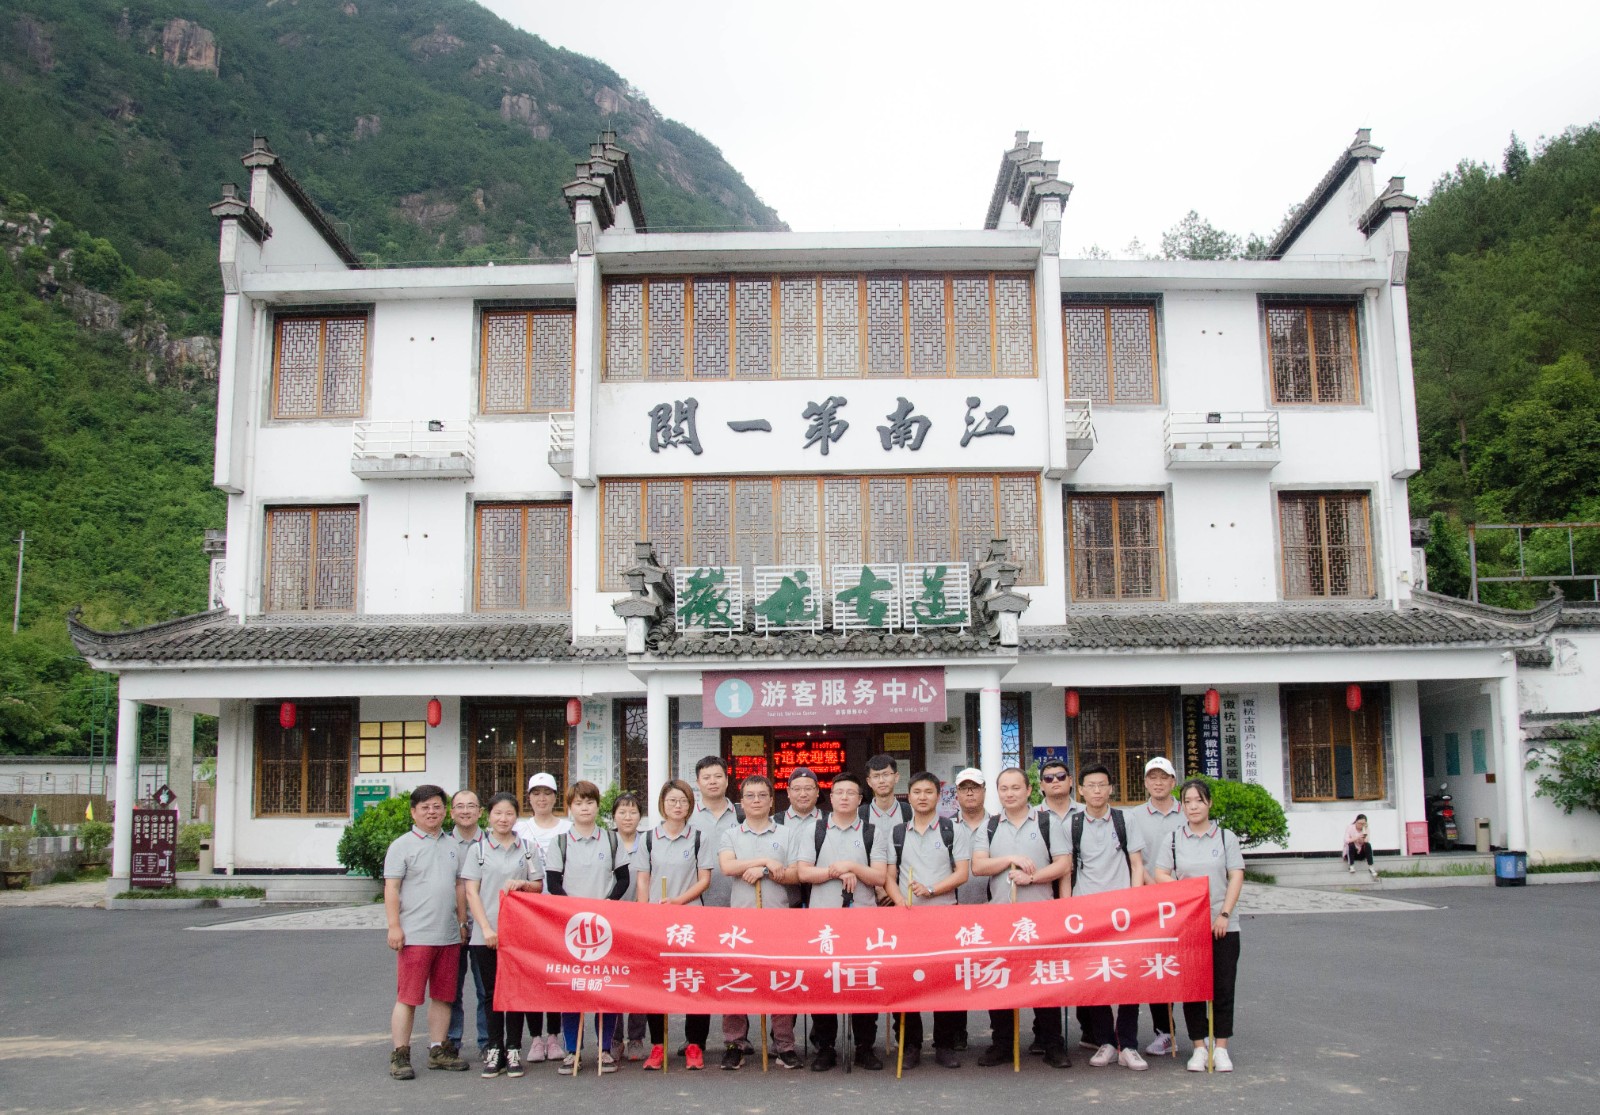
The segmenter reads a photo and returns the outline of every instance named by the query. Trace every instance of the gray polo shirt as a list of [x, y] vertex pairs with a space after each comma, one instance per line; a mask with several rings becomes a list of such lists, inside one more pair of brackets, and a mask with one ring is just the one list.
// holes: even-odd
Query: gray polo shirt
[[1130, 847], [1143, 851], [1147, 869], [1152, 863], [1157, 844], [1185, 824], [1185, 818], [1180, 804], [1174, 800], [1173, 810], [1164, 814], [1154, 809], [1150, 802], [1123, 811], [1127, 821]]
[[442, 832], [429, 838], [414, 826], [411, 831], [392, 842], [385, 856], [384, 878], [400, 880], [400, 925], [407, 945], [460, 945], [460, 937], [456, 903], [456, 880], [461, 859], [459, 843]]
[[651, 874], [650, 891], [647, 901], [658, 904], [662, 902], [662, 880], [666, 880], [668, 897], [676, 897], [691, 888], [697, 882], [699, 869], [710, 869], [715, 876], [717, 871], [716, 854], [703, 834], [699, 834], [699, 854], [695, 853], [697, 831], [687, 824], [675, 838], [660, 826], [649, 831], [649, 839], [639, 853], [642, 867]]
[[638, 878], [640, 871], [644, 869], [645, 846], [643, 838], [643, 828], [635, 832], [634, 842], [631, 847], [618, 833], [619, 849], [619, 856], [627, 856], [630, 872], [628, 888], [622, 897], [623, 901], [636, 901]]
[[[798, 860], [799, 841], [814, 841], [815, 821], [824, 817], [820, 809], [814, 807], [810, 813], [803, 816], [795, 814], [791, 808], [776, 818], [784, 827], [788, 839], [786, 863], [793, 864]], [[803, 885], [796, 884], [786, 886], [787, 903], [790, 908], [800, 908], [803, 904]]]
[[[1172, 872], [1177, 880], [1205, 877], [1209, 883], [1211, 917], [1213, 921], [1220, 915], [1228, 886], [1228, 871], [1243, 870], [1245, 865], [1237, 838], [1213, 822], [1207, 832], [1197, 836], [1186, 826], [1157, 844], [1155, 863], [1157, 868]], [[1229, 921], [1229, 933], [1240, 932], [1239, 919], [1236, 911]]]
[[486, 834], [487, 830], [479, 826], [475, 828], [475, 834], [469, 839], [461, 836], [459, 826], [453, 828], [446, 834], [458, 844], [458, 855], [464, 856], [468, 849]]
[[[967, 862], [970, 866], [972, 837], [966, 825], [952, 819], [952, 846], [947, 848], [941, 836], [939, 818], [935, 817], [924, 831], [918, 832], [915, 820], [906, 824], [903, 847], [903, 856], [897, 859], [893, 840], [894, 826], [875, 830], [873, 863], [883, 863], [897, 871], [897, 884], [903, 896], [909, 896], [913, 877], [932, 889], [953, 874], [951, 862], [952, 855], [957, 864]], [[932, 905], [937, 906], [958, 904], [958, 893], [953, 891], [935, 897], [914, 899], [914, 905]]]
[[[871, 865], [870, 852], [865, 843], [865, 823], [857, 817], [846, 827], [840, 828], [832, 813], [815, 824], [825, 826], [825, 837], [819, 853], [815, 838], [816, 830], [813, 826], [803, 839], [797, 838], [798, 852], [797, 862], [826, 867], [842, 861]], [[810, 897], [810, 908], [843, 908], [845, 896], [841, 879], [831, 879], [825, 882], [813, 884]], [[860, 883], [851, 901], [851, 906], [871, 906], [875, 904], [872, 888]]]
[[[711, 846], [714, 859], [722, 844], [722, 835], [739, 823], [733, 803], [728, 802], [723, 813], [714, 816], [705, 806], [698, 807], [690, 817], [689, 824], [702, 832], [702, 844]], [[732, 879], [714, 868], [710, 886], [702, 897], [704, 905], [725, 907], [730, 905]]]
[[[1041, 869], [1051, 863], [1054, 855], [1069, 853], [1068, 839], [1057, 817], [1045, 810], [1049, 826], [1049, 844], [1048, 849], [1039, 828], [1039, 814], [1031, 808], [1021, 826], [1014, 825], [1003, 813], [999, 815], [993, 840], [988, 837], [989, 823], [977, 834], [974, 849], [995, 857], [1015, 855], [1027, 856]], [[1016, 903], [1048, 901], [1054, 897], [1050, 882], [1023, 885], [1016, 888]], [[989, 902], [1004, 903], [1012, 901], [1008, 869], [989, 877]]]
[[[1078, 850], [1076, 885], [1071, 889], [1074, 896], [1092, 895], [1131, 886], [1131, 872], [1129, 862], [1117, 839], [1112, 814], [1118, 810], [1108, 809], [1106, 815], [1098, 819], [1084, 811], [1083, 830]], [[1129, 825], [1128, 842], [1134, 846], [1138, 837]], [[1068, 838], [1070, 850], [1071, 831], [1069, 822]]]
[[[989, 901], [990, 878], [978, 875], [970, 871], [968, 881], [961, 886], [957, 892], [958, 902], [963, 905], [982, 904]], [[967, 832], [969, 850], [976, 846], [980, 834], [986, 833], [987, 815], [975, 826], [969, 826], [959, 814], [955, 820], [956, 825]]]
[[597, 826], [589, 837], [581, 837], [570, 831], [551, 841], [545, 856], [546, 873], [561, 872], [563, 890], [567, 896], [592, 899], [608, 898], [615, 882], [614, 871], [629, 864], [629, 857], [619, 844], [613, 859], [611, 839], [614, 834]]
[[[498, 931], [498, 915], [503, 885], [510, 880], [541, 880], [544, 876], [541, 858], [535, 846], [513, 834], [508, 844], [503, 847], [495, 843], [491, 834], [487, 834], [466, 847], [460, 869], [460, 879], [478, 882], [480, 899], [490, 925]], [[485, 944], [477, 919], [471, 917], [469, 908], [469, 918], [472, 922], [470, 945]]]
[[[747, 821], [731, 828], [722, 834], [719, 852], [731, 852], [735, 860], [772, 858], [782, 865], [787, 863], [789, 832], [769, 817], [766, 826], [758, 831]], [[729, 905], [733, 908], [749, 909], [757, 907], [757, 887], [740, 878], [723, 875], [731, 881]], [[768, 877], [760, 883], [762, 905], [783, 908], [788, 899], [785, 888]], [[721, 873], [720, 864], [714, 876]]]

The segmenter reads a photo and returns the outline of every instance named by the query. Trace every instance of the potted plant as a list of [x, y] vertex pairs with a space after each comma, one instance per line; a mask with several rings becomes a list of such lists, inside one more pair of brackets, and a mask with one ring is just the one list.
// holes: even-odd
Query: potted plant
[[83, 869], [97, 868], [104, 864], [107, 850], [113, 839], [113, 827], [109, 822], [90, 820], [82, 823], [78, 826], [77, 833], [80, 843], [79, 867]]
[[33, 861], [30, 849], [32, 829], [25, 827], [7, 829], [0, 841], [0, 847], [3, 851], [3, 862], [0, 866], [0, 873], [7, 889], [19, 889], [29, 884], [33, 870]]

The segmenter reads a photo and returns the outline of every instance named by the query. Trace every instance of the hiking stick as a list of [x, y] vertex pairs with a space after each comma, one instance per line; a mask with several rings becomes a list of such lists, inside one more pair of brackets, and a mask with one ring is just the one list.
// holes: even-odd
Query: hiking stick
[[602, 1040], [604, 1028], [603, 1023], [605, 1015], [604, 1011], [597, 1011], [595, 1016], [597, 1028], [596, 1049], [596, 1074], [598, 1079], [603, 1073], [604, 1059], [608, 1054], [611, 1042]]
[[1215, 1072], [1215, 1047], [1213, 1001], [1207, 1001], [1207, 1011], [1208, 1042], [1207, 1053], [1207, 1073]]
[[[898, 1049], [896, 1079], [900, 1079], [903, 1073], [905, 1046], [905, 1027], [906, 1013], [903, 1009], [899, 1014]], [[909, 881], [907, 895], [907, 902], [908, 908], [914, 905], [914, 870], [908, 870]]]
[[1177, 1002], [1169, 1005], [1169, 1038], [1171, 1046], [1171, 1056], [1175, 1061], [1178, 1055], [1176, 1033]]
[[[1013, 1008], [1013, 1064], [1014, 1072], [1020, 1072], [1020, 1008]], [[1012, 904], [1016, 904], [1016, 884], [1013, 878], [1010, 883], [1010, 900]]]
[[580, 1011], [575, 1045], [572, 1077], [576, 1080], [580, 1074], [585, 1014]]
[[[765, 1013], [760, 1016], [761, 1038], [761, 1052], [762, 1072], [766, 1073], [768, 1069], [768, 1017]], [[757, 909], [763, 909], [763, 897], [762, 880], [757, 880], [755, 885]]]

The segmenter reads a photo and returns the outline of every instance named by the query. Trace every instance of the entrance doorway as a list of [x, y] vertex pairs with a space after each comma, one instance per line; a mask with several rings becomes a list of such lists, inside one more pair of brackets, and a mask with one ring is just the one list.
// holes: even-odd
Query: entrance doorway
[[883, 752], [894, 756], [900, 769], [899, 797], [905, 795], [911, 773], [923, 769], [926, 760], [925, 725], [900, 723], [875, 725], [731, 728], [722, 730], [722, 752], [729, 769], [730, 795], [737, 796], [737, 786], [748, 776], [759, 774], [773, 779], [779, 809], [787, 809], [787, 782], [794, 769], [803, 766], [813, 769], [824, 792], [831, 786], [833, 775], [846, 770], [865, 776], [868, 759]]

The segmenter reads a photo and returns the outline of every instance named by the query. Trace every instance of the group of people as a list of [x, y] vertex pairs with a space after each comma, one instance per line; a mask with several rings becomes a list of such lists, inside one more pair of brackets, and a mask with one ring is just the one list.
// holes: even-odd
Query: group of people
[[[594, 899], [749, 908], [1029, 903], [1190, 878], [1208, 879], [1213, 938], [1213, 1003], [1185, 1003], [1191, 1071], [1229, 1071], [1239, 944], [1237, 906], [1245, 870], [1238, 839], [1210, 819], [1211, 789], [1200, 779], [1178, 784], [1171, 762], [1159, 756], [1145, 764], [1146, 802], [1124, 810], [1112, 806], [1112, 774], [1098, 764], [1078, 772], [1083, 802], [1075, 801], [1072, 774], [1064, 760], [1047, 759], [1038, 770], [1043, 804], [1031, 806], [1028, 775], [1014, 766], [996, 776], [999, 814], [986, 812], [987, 777], [972, 767], [956, 775], [957, 816], [940, 816], [940, 781], [929, 771], [911, 775], [905, 802], [896, 797], [899, 770], [891, 755], [869, 760], [865, 777], [847, 771], [834, 775], [824, 812], [817, 774], [802, 766], [789, 777], [787, 809], [777, 811], [774, 785], [762, 775], [745, 778], [733, 802], [725, 761], [710, 755], [695, 765], [696, 787], [676, 778], [662, 786], [651, 824], [633, 793], [616, 798], [608, 827], [600, 824], [601, 791], [591, 782], [577, 781], [567, 790], [565, 816], [556, 815], [557, 781], [543, 772], [528, 779], [529, 817], [520, 818], [514, 795], [499, 792], [489, 800], [486, 828], [477, 795], [422, 785], [411, 793], [412, 830], [390, 845], [384, 872], [389, 946], [398, 953], [397, 999], [392, 1016], [391, 1076], [412, 1079], [410, 1044], [416, 1008], [428, 1002], [429, 1068], [462, 1071], [463, 987], [469, 971], [476, 983], [482, 1076], [523, 1076], [526, 1063], [557, 1059], [561, 1075], [576, 1071], [580, 1015], [494, 1010], [500, 896], [519, 889]], [[595, 1016], [599, 1073], [613, 1072], [626, 1060], [660, 1071], [669, 1056], [663, 1015]], [[1147, 1069], [1138, 1041], [1140, 1004], [1075, 1008], [1090, 1066]], [[826, 1072], [840, 1065], [838, 1014], [810, 1015], [808, 1051], [796, 1043], [796, 1014], [770, 1017], [776, 1062], [782, 1068]], [[1069, 1069], [1067, 1006], [1034, 1009], [1031, 1050], [1053, 1068]], [[969, 1041], [967, 1012], [933, 1012], [932, 1055], [939, 1066], [958, 1069]], [[721, 1015], [722, 1070], [738, 1071], [753, 1053], [748, 1016]], [[850, 1015], [853, 1066], [880, 1071], [877, 1013]], [[976, 1060], [983, 1067], [1011, 1062], [1017, 1011], [990, 1010], [991, 1044]], [[688, 1015], [679, 1052], [688, 1070], [704, 1069], [712, 1017]], [[1154, 1033], [1145, 1053], [1172, 1055], [1176, 1038], [1170, 1003], [1150, 1004]], [[924, 1041], [922, 1016], [904, 1013], [904, 1069], [920, 1065]], [[443, 831], [447, 806], [455, 827]]]

